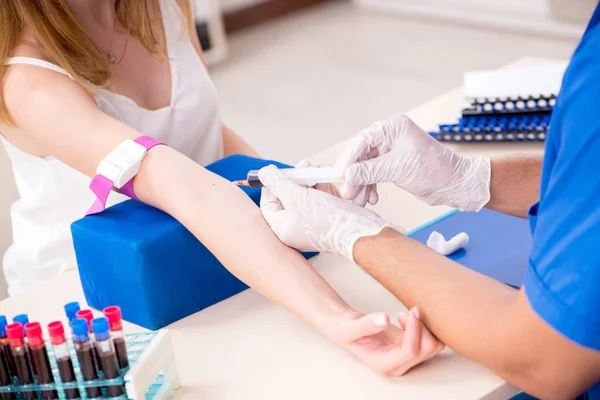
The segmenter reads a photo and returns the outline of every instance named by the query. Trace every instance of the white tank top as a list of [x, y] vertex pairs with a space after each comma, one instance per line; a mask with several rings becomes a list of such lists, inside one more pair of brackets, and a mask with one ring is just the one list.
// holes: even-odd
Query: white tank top
[[[4, 256], [3, 261], [5, 276], [9, 286], [9, 294], [13, 295], [64, 270], [77, 268], [70, 230], [71, 223], [82, 217], [94, 200], [94, 196], [89, 189], [90, 178], [52, 157], [40, 158], [19, 150], [0, 136], [1, 140], [11, 161], [20, 198], [12, 205], [11, 214], [13, 233], [13, 243]], [[208, 73], [189, 38], [182, 14], [175, 0], [160, 0], [172, 77], [171, 105], [157, 110], [145, 110], [127, 97], [97, 88], [96, 103], [101, 110], [143, 133], [164, 142], [202, 165], [207, 165], [223, 157], [222, 133], [216, 92]], [[9, 60], [7, 64], [29, 64], [53, 70], [68, 75], [64, 70], [53, 64], [35, 58], [17, 57]], [[128, 198], [117, 193], [112, 193], [107, 204], [112, 205]]]

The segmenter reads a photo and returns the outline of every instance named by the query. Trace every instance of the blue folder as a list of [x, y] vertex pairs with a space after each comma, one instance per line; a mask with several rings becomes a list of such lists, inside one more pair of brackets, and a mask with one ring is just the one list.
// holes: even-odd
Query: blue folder
[[[99, 311], [110, 305], [119, 305], [126, 320], [149, 329], [156, 330], [245, 290], [247, 286], [232, 275], [221, 264], [183, 225], [166, 213], [137, 201], [129, 200], [111, 207], [102, 213], [86, 217], [73, 223], [71, 227], [82, 286], [88, 304]], [[229, 180], [243, 179], [249, 171], [271, 164], [286, 168], [285, 164], [242, 156], [231, 156], [209, 165], [207, 169]], [[247, 195], [258, 205], [261, 189], [243, 188]], [[311, 257], [315, 253], [307, 253], [305, 257]]]
[[469, 244], [464, 248], [448, 257], [453, 260], [471, 269], [497, 280], [514, 287], [520, 287], [528, 264], [532, 241], [528, 220], [485, 209], [477, 213], [469, 212], [453, 211], [413, 231], [409, 236], [425, 244], [432, 231], [437, 231], [442, 234], [448, 239], [461, 232], [466, 232], [469, 236]]

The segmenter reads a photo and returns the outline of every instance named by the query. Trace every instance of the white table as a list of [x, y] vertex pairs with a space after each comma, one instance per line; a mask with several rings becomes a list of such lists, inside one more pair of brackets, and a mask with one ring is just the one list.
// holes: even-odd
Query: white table
[[[282, 308], [266, 300], [252, 290], [248, 290], [170, 326], [182, 385], [176, 399], [217, 399], [221, 400], [264, 399], [450, 399], [507, 398], [515, 389], [488, 370], [447, 349], [439, 356], [401, 378], [387, 378], [372, 372], [344, 351], [329, 342]], [[391, 315], [407, 310], [402, 304], [365, 273], [338, 257], [323, 254], [310, 261], [351, 305], [364, 312], [386, 311]], [[30, 313], [30, 319], [45, 322], [63, 318], [62, 305], [69, 301], [85, 302], [76, 271], [69, 271], [22, 294], [0, 302], [0, 314], [14, 315], [23, 312]], [[382, 216], [410, 230], [446, 212], [449, 208], [427, 206], [392, 185], [380, 189], [380, 202], [375, 208]], [[434, 129], [437, 122], [453, 120], [461, 106], [462, 94], [458, 88], [408, 112], [409, 116], [425, 129]], [[534, 143], [484, 144], [456, 146], [460, 152], [493, 155], [530, 152], [541, 153], [544, 146]], [[321, 165], [331, 165], [347, 143], [343, 143], [310, 158]], [[513, 64], [520, 66], [551, 62], [552, 60], [523, 59]], [[133, 333], [142, 329], [127, 323], [125, 329]]]

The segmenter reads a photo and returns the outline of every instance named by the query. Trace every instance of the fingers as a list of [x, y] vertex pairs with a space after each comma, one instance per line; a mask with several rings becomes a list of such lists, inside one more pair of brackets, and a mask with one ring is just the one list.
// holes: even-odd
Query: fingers
[[363, 137], [362, 132], [357, 135], [348, 148], [341, 155], [336, 162], [335, 167], [343, 171], [352, 164], [365, 158], [371, 149], [367, 140]]
[[302, 207], [301, 201], [305, 197], [303, 195], [306, 189], [297, 184], [290, 179], [283, 173], [274, 166], [270, 165], [261, 169], [258, 174], [259, 178], [262, 183], [280, 202], [284, 208], [293, 208]]
[[263, 186], [261, 193], [260, 204], [260, 208], [264, 215], [269, 214], [283, 210], [283, 206], [277, 197], [267, 188]]
[[419, 312], [415, 306], [408, 314], [399, 314], [398, 319], [400, 327], [405, 331], [405, 335], [402, 346], [408, 356], [414, 358], [414, 365], [415, 365], [436, 355], [445, 348], [445, 344], [435, 337], [420, 319]]
[[312, 165], [308, 160], [302, 160], [294, 167], [297, 168], [304, 168], [313, 167], [317, 167], [316, 165]]
[[361, 188], [358, 193], [351, 201], [354, 205], [356, 205], [360, 207], [365, 207], [368, 202], [369, 198], [370, 198], [371, 186], [364, 186], [359, 188]]
[[397, 315], [398, 320], [400, 328], [404, 331], [406, 330], [406, 324], [408, 320], [408, 313], [402, 313]]
[[369, 204], [373, 205], [377, 204], [379, 197], [377, 187], [376, 185], [372, 185], [371, 187], [370, 185], [370, 191], [368, 200]]
[[[338, 194], [336, 189], [331, 184], [327, 183], [319, 183], [312, 187], [317, 190], [335, 195], [337, 197], [339, 197], [339, 194]], [[295, 167], [296, 168], [320, 168], [320, 166], [315, 164], [314, 166], [311, 162], [307, 160], [303, 160], [298, 163]]]
[[389, 326], [390, 322], [389, 317], [383, 313], [376, 313], [367, 315], [351, 321], [342, 329], [346, 330], [342, 334], [345, 338], [347, 343], [353, 342], [361, 338], [377, 334], [385, 330]]
[[420, 355], [421, 345], [421, 331], [422, 326], [421, 322], [418, 317], [418, 311], [417, 307], [410, 310], [405, 326], [405, 334], [402, 346], [404, 351], [412, 358], [416, 358]]
[[394, 169], [397, 163], [392, 154], [387, 154], [382, 156], [364, 161], [360, 161], [349, 166], [345, 171], [344, 180], [349, 185], [356, 185], [360, 186], [371, 185], [384, 182], [389, 182], [389, 177], [394, 177]]

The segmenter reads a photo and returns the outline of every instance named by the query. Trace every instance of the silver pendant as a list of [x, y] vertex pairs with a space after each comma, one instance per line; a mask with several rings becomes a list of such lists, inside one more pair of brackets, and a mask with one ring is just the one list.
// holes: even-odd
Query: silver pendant
[[116, 58], [115, 57], [110, 50], [109, 52], [108, 50], [107, 54], [107, 58], [109, 63], [114, 64], [116, 62]]

